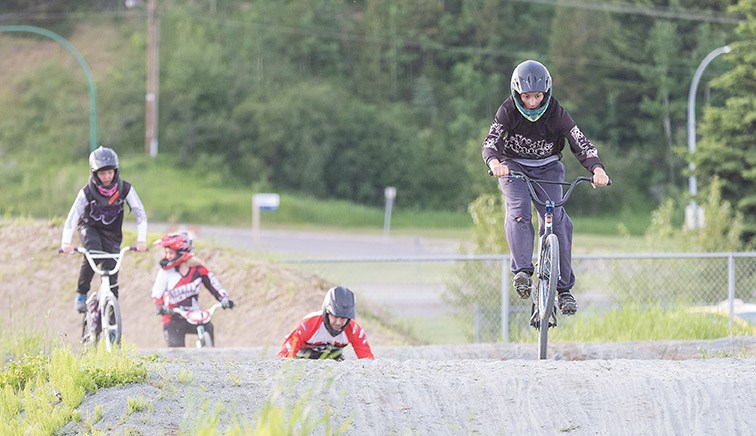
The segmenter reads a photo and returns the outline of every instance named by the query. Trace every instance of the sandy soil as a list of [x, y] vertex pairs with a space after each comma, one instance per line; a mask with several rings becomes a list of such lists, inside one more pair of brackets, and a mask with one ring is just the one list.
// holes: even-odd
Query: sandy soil
[[[3, 330], [30, 323], [37, 329], [43, 329], [51, 337], [78, 348], [81, 331], [81, 316], [73, 308], [77, 277], [82, 259], [78, 254], [67, 255], [57, 254], [62, 230], [61, 225], [38, 221], [22, 222], [0, 220], [0, 325]], [[335, 285], [316, 276], [269, 262], [262, 256], [255, 256], [237, 249], [212, 247], [201, 240], [196, 243], [196, 253], [218, 277], [237, 305], [234, 310], [217, 311], [212, 319], [216, 329], [216, 345], [223, 347], [280, 346], [284, 337], [302, 316], [320, 307], [327, 289]], [[146, 253], [127, 252], [119, 278], [120, 285], [119, 298], [123, 320], [123, 338], [140, 349], [164, 346], [161, 323], [150, 295], [161, 252], [153, 249]], [[413, 343], [413, 339], [399, 335], [379, 317], [372, 316], [366, 308], [362, 308], [360, 321], [376, 343], [397, 345]], [[200, 295], [201, 304], [206, 307], [215, 302], [210, 293], [203, 290]], [[100, 283], [96, 277], [92, 285], [92, 293]]]

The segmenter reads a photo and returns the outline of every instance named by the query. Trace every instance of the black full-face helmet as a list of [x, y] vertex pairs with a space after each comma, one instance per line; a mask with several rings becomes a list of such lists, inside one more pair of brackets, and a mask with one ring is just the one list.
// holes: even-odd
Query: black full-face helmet
[[[110, 197], [116, 192], [120, 182], [118, 169], [119, 165], [118, 155], [110, 148], [100, 146], [89, 154], [90, 178], [91, 182], [103, 196]], [[109, 169], [114, 170], [114, 176], [111, 183], [107, 186], [103, 186], [96, 172]]]
[[[547, 109], [549, 105], [552, 93], [552, 80], [549, 72], [544, 65], [539, 62], [532, 60], [526, 60], [518, 65], [513, 72], [511, 80], [511, 94], [515, 104], [522, 115], [527, 119], [533, 122], [537, 121]], [[538, 108], [531, 110], [524, 107], [521, 98], [521, 93], [540, 92], [544, 93], [544, 98], [541, 104]]]
[[354, 294], [350, 289], [340, 286], [329, 289], [323, 302], [324, 322], [328, 331], [334, 336], [340, 333], [350, 323], [347, 322], [344, 327], [338, 330], [332, 328], [329, 320], [327, 314], [330, 314], [334, 316], [351, 320], [356, 317], [356, 299]]
[[115, 170], [117, 173], [119, 166], [118, 156], [115, 151], [109, 148], [101, 146], [90, 153], [89, 160], [90, 170], [92, 175], [96, 175], [97, 171], [111, 169]]

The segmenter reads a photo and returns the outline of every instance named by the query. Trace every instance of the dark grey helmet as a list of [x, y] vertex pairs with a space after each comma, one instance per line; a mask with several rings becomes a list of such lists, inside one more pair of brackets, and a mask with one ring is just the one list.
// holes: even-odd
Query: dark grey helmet
[[323, 309], [325, 313], [329, 313], [334, 316], [342, 318], [354, 319], [356, 316], [356, 299], [354, 293], [347, 288], [339, 286], [329, 289], [326, 295], [323, 304]]
[[[532, 60], [526, 60], [518, 65], [513, 72], [511, 80], [511, 94], [516, 106], [522, 115], [527, 119], [534, 122], [538, 120], [547, 109], [550, 102], [552, 91], [552, 80], [549, 72], [544, 65], [539, 62]], [[538, 108], [531, 110], [527, 109], [523, 106], [520, 94], [530, 92], [540, 92], [544, 93], [544, 100]]]
[[93, 174], [100, 170], [107, 169], [113, 169], [117, 172], [119, 165], [118, 155], [110, 148], [101, 146], [90, 153], [89, 159], [90, 171]]

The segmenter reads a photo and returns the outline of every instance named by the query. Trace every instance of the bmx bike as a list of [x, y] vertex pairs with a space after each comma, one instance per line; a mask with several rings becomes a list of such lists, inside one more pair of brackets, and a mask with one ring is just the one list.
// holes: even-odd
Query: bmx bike
[[177, 314], [184, 318], [190, 324], [196, 326], [197, 335], [196, 344], [196, 348], [210, 348], [214, 347], [213, 339], [210, 333], [205, 327], [210, 322], [215, 311], [223, 305], [219, 302], [214, 304], [207, 309], [194, 309], [188, 310], [177, 307], [170, 308], [163, 306], [160, 311], [160, 314]]
[[[592, 177], [583, 176], [575, 178], [572, 182], [562, 182], [550, 180], [533, 179], [522, 173], [514, 171], [505, 177], [513, 179], [521, 179], [526, 183], [532, 200], [545, 209], [542, 219], [543, 233], [539, 236], [537, 250], [538, 257], [535, 267], [535, 281], [531, 295], [533, 302], [530, 324], [538, 330], [538, 360], [547, 359], [548, 337], [549, 328], [557, 326], [556, 300], [557, 296], [557, 285], [560, 275], [560, 265], [559, 240], [553, 232], [553, 213], [555, 209], [564, 205], [577, 185], [583, 182], [593, 182]], [[536, 190], [536, 186], [541, 187], [541, 192], [546, 192], [541, 186], [545, 184], [568, 186], [561, 199], [555, 200], [548, 198], [542, 199]]]
[[[126, 246], [121, 249], [119, 253], [109, 253], [97, 250], [90, 251], [83, 247], [76, 247], [73, 251], [83, 255], [95, 273], [101, 276], [101, 282], [97, 292], [91, 293], [86, 301], [86, 311], [83, 315], [81, 341], [85, 348], [96, 346], [101, 338], [103, 338], [107, 351], [111, 351], [114, 346], [120, 345], [123, 327], [119, 303], [111, 289], [110, 277], [120, 270], [124, 254], [128, 251], [137, 251], [135, 246]], [[101, 269], [96, 262], [103, 259], [112, 259], [116, 261], [115, 266], [109, 270]]]

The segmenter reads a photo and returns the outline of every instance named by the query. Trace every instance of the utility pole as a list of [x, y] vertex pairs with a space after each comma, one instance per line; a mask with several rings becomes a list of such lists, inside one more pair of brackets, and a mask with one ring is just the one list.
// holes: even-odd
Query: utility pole
[[148, 0], [147, 7], [147, 63], [146, 105], [145, 142], [145, 153], [153, 157], [157, 156], [158, 150], [158, 81], [159, 64], [158, 60], [159, 38], [159, 20], [157, 14], [157, 0]]

